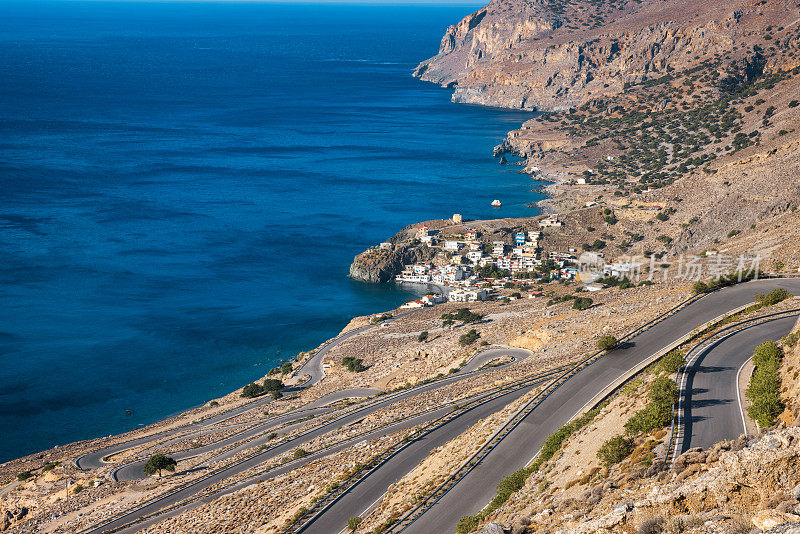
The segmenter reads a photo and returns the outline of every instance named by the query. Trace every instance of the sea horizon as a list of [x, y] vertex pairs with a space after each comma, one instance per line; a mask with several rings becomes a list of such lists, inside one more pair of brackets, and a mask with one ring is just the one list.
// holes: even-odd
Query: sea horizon
[[[492, 147], [532, 114], [452, 104], [449, 91], [410, 77], [414, 65], [436, 53], [443, 29], [470, 12], [467, 6], [244, 3], [48, 2], [5, 4], [0, 30], [0, 177], [4, 191], [0, 212], [0, 353], [5, 364], [0, 374], [0, 423], [8, 430], [0, 447], [0, 462], [69, 442], [132, 430], [222, 395], [266, 374], [270, 368], [336, 335], [352, 317], [390, 310], [414, 295], [391, 285], [368, 285], [348, 279], [346, 273], [353, 256], [414, 222], [460, 214], [469, 219], [530, 216], [540, 213], [528, 205], [543, 198], [532, 178], [492, 158]], [[497, 197], [504, 203], [499, 210], [488, 205]]]

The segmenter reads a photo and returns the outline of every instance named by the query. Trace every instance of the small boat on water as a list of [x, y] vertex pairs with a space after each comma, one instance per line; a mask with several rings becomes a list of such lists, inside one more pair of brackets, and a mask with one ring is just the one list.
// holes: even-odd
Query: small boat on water
[[502, 205], [501, 201], [496, 199], [491, 202], [491, 206], [496, 207], [501, 207]]

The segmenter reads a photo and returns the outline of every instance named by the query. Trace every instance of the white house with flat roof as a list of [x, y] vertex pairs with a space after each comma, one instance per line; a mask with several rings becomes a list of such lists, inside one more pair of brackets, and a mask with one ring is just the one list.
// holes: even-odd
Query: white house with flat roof
[[455, 289], [450, 291], [448, 298], [451, 302], [467, 302], [482, 301], [486, 299], [488, 293], [486, 289]]
[[563, 226], [563, 222], [559, 221], [556, 215], [550, 215], [545, 218], [539, 221], [539, 226], [543, 228], [550, 227], [559, 227]]

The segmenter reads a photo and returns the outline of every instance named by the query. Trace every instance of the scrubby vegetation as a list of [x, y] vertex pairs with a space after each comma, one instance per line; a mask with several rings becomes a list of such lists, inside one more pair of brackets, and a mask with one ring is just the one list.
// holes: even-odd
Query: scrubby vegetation
[[362, 359], [349, 356], [342, 358], [342, 364], [351, 372], [361, 372], [367, 369], [367, 367], [363, 365], [363, 361]]
[[610, 466], [616, 464], [628, 457], [633, 451], [633, 439], [625, 436], [615, 436], [606, 441], [597, 452], [597, 456], [605, 466]]
[[593, 299], [586, 297], [576, 297], [573, 302], [573, 309], [580, 310], [585, 310], [589, 308], [593, 305]]
[[678, 400], [678, 393], [676, 385], [671, 379], [662, 376], [655, 379], [651, 385], [648, 394], [648, 404], [642, 409], [636, 412], [624, 425], [626, 432], [630, 435], [648, 432], [665, 427], [671, 423], [674, 403]]
[[785, 289], [781, 288], [773, 290], [766, 294], [762, 294], [760, 293], [755, 295], [756, 300], [764, 307], [775, 305], [794, 296]]
[[774, 342], [770, 341], [762, 344], [757, 347], [753, 355], [753, 363], [755, 368], [746, 392], [746, 396], [752, 403], [748, 410], [749, 415], [762, 427], [768, 427], [774, 424], [785, 407], [780, 397], [781, 387], [780, 367], [783, 359], [783, 350]]
[[463, 346], [469, 345], [475, 342], [480, 336], [480, 335], [475, 329], [471, 329], [471, 330], [464, 334], [459, 337], [459, 344]]
[[598, 350], [604, 350], [608, 351], [616, 347], [619, 343], [616, 337], [612, 335], [604, 335], [598, 340], [597, 345]]
[[661, 373], [673, 374], [675, 373], [686, 365], [686, 361], [683, 353], [680, 349], [675, 349], [670, 352], [659, 361], [656, 367], [656, 372]]
[[442, 314], [441, 318], [446, 321], [459, 321], [465, 324], [468, 323], [475, 323], [481, 320], [484, 317], [481, 315], [473, 312], [468, 308], [460, 308], [454, 313], [448, 313]]
[[[617, 157], [597, 160], [592, 170], [584, 174], [588, 184], [611, 184], [617, 187], [616, 195], [621, 196], [667, 186], [693, 170], [701, 170], [707, 174], [716, 172], [707, 165], [722, 155], [734, 153], [761, 142], [762, 133], [757, 129], [745, 130], [744, 114], [753, 110], [751, 105], [740, 110], [736, 105], [792, 75], [787, 70], [764, 75], [758, 68], [745, 78], [726, 74], [721, 60], [708, 60], [684, 72], [674, 73], [633, 85], [626, 84], [625, 93], [631, 95], [631, 106], [617, 107], [614, 113], [599, 113], [589, 104], [560, 113], [544, 113], [536, 119], [566, 132], [570, 137], [587, 138], [584, 148], [600, 146], [617, 151]], [[721, 89], [716, 92], [696, 91], [698, 83], [715, 84]], [[776, 109], [771, 106], [763, 114], [762, 126], [768, 127]], [[655, 215], [658, 221], [667, 221], [675, 210], [670, 208]], [[755, 65], [761, 65], [762, 56], [755, 50], [749, 60]], [[607, 224], [615, 224], [616, 218], [610, 212], [603, 217]]]

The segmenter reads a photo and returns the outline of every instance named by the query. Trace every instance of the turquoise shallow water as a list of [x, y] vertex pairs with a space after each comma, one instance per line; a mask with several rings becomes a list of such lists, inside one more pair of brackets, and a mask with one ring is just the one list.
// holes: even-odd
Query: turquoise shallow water
[[[65, 442], [124, 431], [220, 395], [264, 374], [270, 366], [335, 335], [351, 317], [390, 308], [409, 297], [392, 286], [369, 286], [346, 278], [352, 256], [412, 222], [459, 213], [471, 218], [535, 214], [526, 204], [541, 198], [530, 179], [490, 158], [492, 147], [529, 114], [450, 104], [448, 92], [409, 77], [416, 62], [435, 53], [444, 29], [474, 7], [390, 7], [245, 4], [25, 2], [0, 4], [0, 359], [0, 461]], [[488, 206], [494, 197], [504, 201], [500, 210]]]

